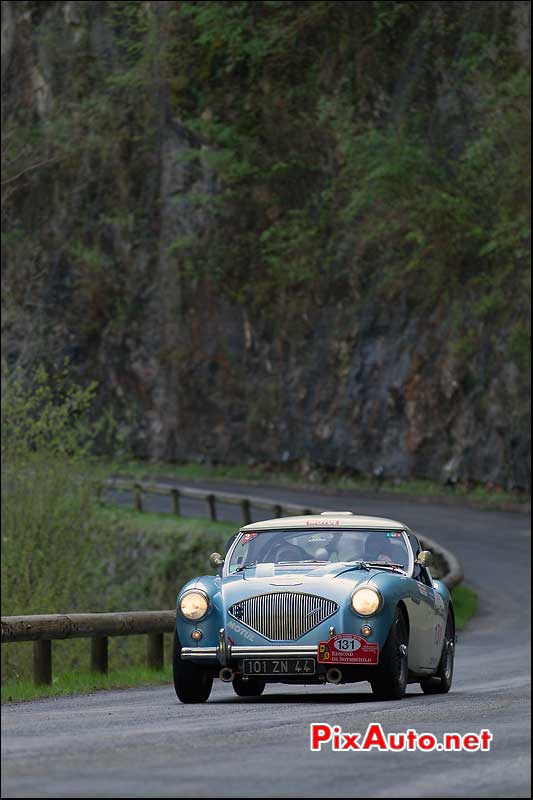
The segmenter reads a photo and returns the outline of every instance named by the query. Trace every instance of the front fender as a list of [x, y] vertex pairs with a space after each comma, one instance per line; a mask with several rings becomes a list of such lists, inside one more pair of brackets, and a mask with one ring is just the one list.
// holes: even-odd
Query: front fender
[[[177, 596], [176, 611], [176, 634], [182, 646], [193, 647], [217, 646], [218, 642], [218, 633], [223, 624], [224, 615], [221, 578], [217, 576], [202, 576], [188, 582], [182, 587]], [[191, 589], [202, 589], [209, 598], [209, 608], [206, 616], [201, 621], [194, 621], [186, 620], [179, 611], [179, 601], [183, 593]], [[199, 629], [202, 633], [202, 637], [199, 641], [191, 639], [191, 632]]]

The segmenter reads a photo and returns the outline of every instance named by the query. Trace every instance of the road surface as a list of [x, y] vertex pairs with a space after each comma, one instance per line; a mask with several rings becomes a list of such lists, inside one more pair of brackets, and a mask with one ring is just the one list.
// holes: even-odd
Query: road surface
[[[465, 581], [480, 595], [479, 613], [458, 640], [454, 686], [449, 696], [424, 696], [414, 684], [402, 702], [373, 702], [367, 683], [349, 687], [269, 687], [258, 701], [235, 697], [230, 686], [216, 682], [210, 701], [200, 706], [178, 705], [171, 686], [107, 692], [2, 707], [2, 797], [486, 797], [530, 797], [530, 519], [527, 515], [414, 503], [404, 499], [379, 499], [346, 493], [333, 495], [216, 483], [215, 488], [273, 497], [292, 502], [392, 517], [433, 538], [456, 553], [465, 567]], [[380, 722], [386, 734], [413, 728], [440, 736], [445, 732], [477, 732], [488, 727], [494, 736], [490, 753], [401, 752], [335, 753], [327, 748], [316, 754], [309, 751], [309, 723], [324, 722], [341, 726], [345, 732], [364, 732], [370, 722]], [[220, 518], [238, 520], [239, 509], [227, 506]], [[183, 513], [199, 513], [199, 505], [183, 501]], [[153, 509], [161, 509], [165, 498], [152, 498]]]

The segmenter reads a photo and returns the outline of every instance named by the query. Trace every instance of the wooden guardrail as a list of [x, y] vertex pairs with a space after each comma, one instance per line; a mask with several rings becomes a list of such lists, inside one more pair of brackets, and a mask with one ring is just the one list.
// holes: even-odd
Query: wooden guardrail
[[[140, 512], [144, 509], [143, 494], [170, 495], [174, 514], [181, 515], [180, 498], [187, 498], [207, 503], [208, 516], [212, 521], [217, 521], [217, 503], [240, 506], [242, 514], [242, 525], [252, 524], [251, 508], [255, 508], [268, 511], [271, 517], [278, 518], [283, 516], [298, 515], [319, 514], [326, 509], [305, 507], [272, 499], [250, 495], [243, 495], [222, 491], [213, 492], [175, 484], [124, 479], [110, 479], [100, 486], [100, 493], [106, 488], [110, 490], [126, 491], [132, 493], [135, 508]], [[462, 566], [454, 554], [433, 540], [424, 535], [419, 537], [424, 548], [432, 551], [442, 566], [442, 574], [438, 576], [450, 590], [459, 584], [463, 578]]]
[[147, 635], [147, 667], [157, 670], [163, 669], [164, 661], [164, 634], [173, 632], [175, 621], [175, 610], [107, 613], [92, 613], [20, 616], [1, 617], [1, 643], [33, 641], [33, 677], [35, 685], [52, 684], [52, 641], [73, 638], [91, 638], [90, 665], [92, 672], [108, 673], [108, 636]]
[[217, 511], [217, 504], [240, 506], [243, 525], [251, 524], [252, 520], [251, 509], [254, 508], [268, 511], [275, 519], [287, 515], [306, 515], [320, 512], [320, 510], [289, 503], [281, 504], [277, 501], [256, 496], [241, 495], [223, 491], [213, 492], [180, 485], [173, 485], [157, 482], [137, 481], [125, 479], [111, 479], [100, 485], [100, 493], [106, 490], [112, 490], [132, 493], [134, 506], [139, 512], [144, 510], [143, 494], [150, 494], [160, 495], [171, 497], [173, 513], [179, 516], [181, 512], [181, 499], [186, 498], [206, 503], [206, 508], [209, 518], [214, 521], [218, 520]]

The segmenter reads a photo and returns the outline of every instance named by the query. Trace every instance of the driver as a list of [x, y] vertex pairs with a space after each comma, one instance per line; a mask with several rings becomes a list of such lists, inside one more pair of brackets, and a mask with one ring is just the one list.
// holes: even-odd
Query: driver
[[363, 554], [363, 560], [370, 562], [398, 563], [399, 550], [396, 542], [392, 539], [388, 538], [386, 534], [376, 533], [372, 533], [367, 537]]
[[277, 563], [288, 561], [297, 561], [308, 560], [313, 557], [302, 547], [287, 540], [285, 532], [283, 532], [270, 546], [262, 556], [262, 560]]

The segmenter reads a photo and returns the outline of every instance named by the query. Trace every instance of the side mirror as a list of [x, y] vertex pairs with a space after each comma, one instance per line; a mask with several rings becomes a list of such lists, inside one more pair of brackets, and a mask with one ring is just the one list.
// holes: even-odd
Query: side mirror
[[224, 558], [218, 553], [216, 552], [211, 554], [209, 561], [212, 568], [217, 569], [224, 564]]
[[430, 566], [433, 559], [432, 553], [426, 550], [422, 550], [418, 555], [415, 563], [426, 568]]

